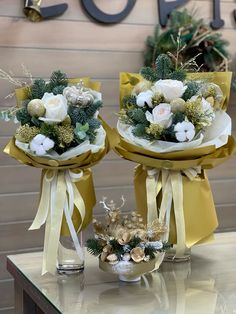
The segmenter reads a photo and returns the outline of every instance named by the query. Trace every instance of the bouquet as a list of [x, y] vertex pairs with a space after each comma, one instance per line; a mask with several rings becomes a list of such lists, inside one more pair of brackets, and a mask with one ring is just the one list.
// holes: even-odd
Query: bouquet
[[[120, 97], [121, 107], [116, 131], [111, 134], [111, 140], [114, 150], [122, 157], [140, 164], [136, 167], [134, 180], [137, 205], [145, 220], [149, 223], [157, 218], [168, 227], [163, 239], [176, 244], [176, 257], [183, 257], [186, 248], [209, 239], [217, 226], [217, 220], [212, 196], [205, 169], [209, 169], [228, 159], [233, 153], [235, 149], [235, 143], [231, 135], [231, 120], [225, 111], [229, 98], [231, 73], [187, 73], [185, 64], [179, 64], [177, 59], [172, 55], [163, 54], [156, 59], [156, 68], [142, 68], [140, 74], [122, 73], [120, 79]], [[195, 60], [190, 60], [188, 64], [193, 64]]]
[[118, 274], [120, 279], [124, 281], [135, 281], [140, 280], [140, 274], [153, 270], [158, 252], [163, 252], [169, 245], [160, 241], [160, 237], [164, 233], [166, 229], [164, 225], [160, 223], [157, 219], [148, 225], [145, 224], [141, 215], [134, 211], [129, 215], [125, 215], [122, 219], [120, 209], [124, 205], [125, 201], [122, 196], [122, 204], [119, 208], [112, 200], [110, 203], [106, 203], [106, 198], [101, 202], [104, 206], [106, 212], [105, 216], [106, 224], [99, 222], [95, 219], [93, 221], [93, 225], [95, 236], [95, 238], [87, 240], [87, 247], [89, 252], [94, 255], [99, 257], [99, 265], [102, 270]]
[[1, 114], [6, 119], [13, 119], [21, 123], [17, 129], [15, 135], [3, 151], [25, 164], [42, 169], [41, 192], [38, 212], [30, 229], [38, 229], [46, 222], [42, 273], [49, 272], [54, 273], [56, 264], [60, 235], [71, 235], [77, 252], [83, 260], [83, 254], [76, 234], [88, 225], [92, 217], [92, 210], [96, 202], [91, 170], [89, 168], [103, 158], [108, 149], [106, 134], [98, 114], [102, 104], [101, 92], [99, 92], [100, 84], [87, 78], [81, 79], [68, 79], [65, 73], [55, 71], [48, 82], [42, 79], [35, 80], [32, 85], [16, 90], [17, 106]]

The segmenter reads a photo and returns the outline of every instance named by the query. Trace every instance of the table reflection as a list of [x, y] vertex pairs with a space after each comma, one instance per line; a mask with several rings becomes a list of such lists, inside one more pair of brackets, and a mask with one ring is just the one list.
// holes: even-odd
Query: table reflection
[[173, 313], [178, 314], [200, 314], [229, 313], [223, 296], [219, 294], [215, 286], [215, 279], [211, 276], [207, 265], [200, 270], [193, 267], [191, 268], [191, 262], [177, 264], [173, 263], [163, 263], [160, 270], [143, 276], [141, 281], [137, 283], [125, 283], [113, 280], [109, 282], [101, 282], [93, 283], [91, 278], [94, 274], [88, 271], [77, 276], [65, 277], [67, 276], [59, 276], [57, 280], [57, 291], [44, 288], [44, 292], [49, 299], [53, 299], [55, 304], [61, 309], [62, 313], [75, 313], [90, 314], [94, 313], [105, 314], [135, 314], [139, 313], [158, 314], [158, 313], [165, 314]]

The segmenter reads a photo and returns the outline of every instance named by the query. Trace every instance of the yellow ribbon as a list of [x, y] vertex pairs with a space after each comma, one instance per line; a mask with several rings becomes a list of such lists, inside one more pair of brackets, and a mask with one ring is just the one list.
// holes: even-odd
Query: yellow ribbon
[[[85, 217], [85, 205], [82, 197], [75, 184], [78, 182], [83, 175], [83, 172], [75, 173], [69, 170], [44, 170], [42, 176], [42, 191], [38, 211], [34, 220], [29, 230], [39, 229], [46, 221], [45, 239], [44, 243], [43, 262], [42, 275], [48, 272], [55, 273], [55, 268], [61, 231], [63, 212], [65, 215], [66, 221], [77, 252], [82, 261], [83, 259], [83, 254], [76, 234], [81, 230]], [[73, 211], [76, 210], [80, 216], [81, 220], [78, 230], [75, 230], [72, 219]]]
[[[183, 188], [182, 175], [181, 171], [175, 171], [163, 169], [161, 170], [149, 168], [144, 166], [144, 168], [147, 172], [146, 183], [147, 207], [147, 223], [150, 223], [158, 217], [160, 222], [166, 224], [167, 230], [163, 237], [163, 241], [168, 241], [170, 228], [170, 219], [172, 204], [173, 202], [174, 213], [176, 225], [177, 240], [176, 247], [176, 253], [175, 257], [178, 258], [183, 257], [185, 252], [186, 246], [186, 239], [185, 222], [184, 215], [183, 192]], [[196, 177], [200, 170], [200, 168], [194, 168], [183, 171], [191, 181]], [[159, 212], [157, 208], [156, 198], [162, 189], [162, 199]]]

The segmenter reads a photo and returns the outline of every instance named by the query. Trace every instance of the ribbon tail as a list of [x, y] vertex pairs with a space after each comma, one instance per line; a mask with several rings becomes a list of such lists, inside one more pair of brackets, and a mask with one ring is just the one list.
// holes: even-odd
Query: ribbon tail
[[42, 187], [39, 205], [38, 210], [33, 222], [30, 227], [29, 230], [35, 230], [40, 228], [46, 221], [48, 215], [50, 199], [51, 187], [51, 181], [47, 180], [47, 170], [45, 173], [43, 170], [42, 177], [43, 175], [42, 182]]
[[147, 216], [147, 222], [148, 224], [151, 223], [158, 218], [157, 208], [156, 199], [157, 194], [158, 182], [159, 171], [156, 169], [149, 169], [151, 170], [147, 170], [146, 186], [147, 196], [147, 209], [148, 207]]
[[186, 246], [185, 222], [184, 216], [183, 205], [183, 187], [182, 176], [180, 172], [176, 171], [171, 173], [171, 182], [173, 194], [174, 210], [175, 214], [176, 228], [177, 236], [176, 253], [176, 257], [183, 257], [185, 252]]
[[[48, 249], [48, 244], [50, 235], [51, 223], [51, 218], [49, 213], [46, 222], [45, 231], [44, 240], [43, 257], [42, 268], [42, 272], [41, 274], [43, 275], [48, 272], [47, 267], [47, 263]], [[54, 274], [55, 270], [55, 268], [53, 272]]]
[[168, 241], [169, 237], [170, 227], [170, 223], [171, 209], [173, 196], [172, 191], [171, 180], [169, 171], [165, 170], [162, 170], [162, 178], [163, 192], [163, 196], [160, 209], [159, 220], [166, 225], [167, 229], [163, 237], [163, 241]]
[[48, 232], [45, 233], [45, 241], [46, 243], [44, 249], [43, 271], [44, 273], [48, 272], [54, 274], [55, 272], [55, 266], [57, 262], [57, 258], [60, 235], [62, 220], [63, 213], [66, 197], [66, 184], [64, 178], [64, 173], [60, 172], [58, 176], [56, 192], [55, 199], [55, 203], [51, 205], [54, 206], [51, 210], [51, 215], [48, 215], [48, 217], [50, 224], [48, 224]]
[[[159, 213], [159, 220], [160, 222], [165, 224], [167, 228], [167, 229], [162, 238], [163, 241], [168, 241], [169, 237], [169, 231], [170, 217], [172, 201], [172, 195], [171, 180], [169, 175], [165, 170], [164, 175], [162, 170], [162, 172], [162, 179], [163, 185], [162, 189], [163, 195]], [[157, 261], [156, 259], [155, 269], [158, 269], [164, 258], [165, 257], [165, 253], [159, 253], [158, 256]]]
[[81, 217], [81, 223], [77, 231], [77, 233], [81, 231], [83, 223], [85, 216], [85, 205], [83, 199], [76, 186], [73, 183], [74, 199], [74, 203]]
[[75, 246], [76, 251], [78, 255], [82, 262], [84, 259], [84, 254], [78, 239], [77, 233], [74, 227], [73, 223], [69, 209], [67, 201], [66, 202], [66, 203], [64, 211], [65, 216], [72, 239]]

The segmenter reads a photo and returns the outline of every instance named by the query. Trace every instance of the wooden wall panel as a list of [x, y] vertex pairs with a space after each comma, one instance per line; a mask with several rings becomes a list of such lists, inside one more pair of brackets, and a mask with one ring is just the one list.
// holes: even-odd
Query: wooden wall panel
[[[142, 64], [146, 37], [152, 33], [158, 21], [157, 0], [137, 0], [134, 9], [126, 19], [118, 25], [106, 26], [94, 23], [83, 11], [79, 0], [67, 0], [69, 7], [68, 11], [58, 19], [36, 24], [28, 22], [22, 14], [22, 1], [8, 0], [0, 0], [0, 68], [7, 71], [12, 70], [15, 77], [25, 80], [24, 74], [21, 67], [21, 63], [25, 64], [35, 78], [39, 77], [48, 78], [52, 71], [59, 68], [67, 72], [70, 77], [89, 76], [102, 82], [102, 87], [104, 106], [101, 112], [103, 117], [111, 126], [115, 127], [117, 118], [115, 114], [119, 108], [119, 72], [124, 71], [137, 72]], [[40, 249], [43, 241], [43, 230], [28, 233], [27, 229], [34, 217], [37, 208], [39, 189], [40, 170], [21, 165], [1, 151], [0, 155], [0, 295], [5, 297], [0, 302], [0, 313], [9, 314], [13, 312], [13, 287], [5, 268], [5, 255]], [[121, 159], [111, 152], [101, 163], [94, 168], [94, 181], [98, 200], [105, 195], [117, 201], [123, 193], [127, 200], [125, 210], [134, 209], [135, 205], [132, 183], [133, 170], [134, 164]], [[234, 192], [236, 188], [236, 157], [234, 156], [230, 161], [208, 172], [220, 221], [219, 230], [232, 230], [236, 228], [236, 196]], [[232, 13], [236, 8], [236, 2], [229, 0], [221, 0], [221, 9], [222, 17], [225, 21], [225, 27], [220, 31], [230, 43], [229, 49], [233, 56], [236, 54], [236, 43], [234, 39], [236, 32]], [[190, 0], [186, 6], [191, 9], [197, 9], [196, 15], [210, 21], [212, 17], [212, 0]], [[106, 12], [117, 13], [125, 6], [127, 0], [96, 0], [97, 5]], [[0, 81], [0, 108], [14, 106], [14, 99], [3, 99], [14, 90], [6, 81]], [[0, 122], [0, 151], [14, 133], [16, 126], [12, 123], [6, 123]], [[231, 97], [230, 106], [228, 112], [232, 116], [234, 133], [236, 129], [236, 109], [235, 102], [236, 96], [234, 92]], [[96, 216], [102, 215], [103, 209], [97, 204], [94, 211]], [[42, 5], [51, 5], [60, 2], [56, 0], [48, 0]], [[87, 234], [91, 232], [89, 228]]]
[[[142, 52], [130, 52], [114, 51], [110, 52], [106, 51], [101, 52], [97, 51], [85, 51], [69, 50], [65, 53], [62, 49], [41, 49], [31, 48], [27, 49], [21, 48], [13, 48], [0, 47], [0, 55], [5, 61], [6, 59], [4, 68], [12, 70], [16, 76], [22, 76], [22, 71], [21, 64], [24, 63], [31, 71], [33, 76], [40, 77], [49, 77], [52, 71], [59, 68], [67, 73], [72, 77], [87, 76], [94, 78], [114, 78], [118, 79], [120, 71], [138, 71], [142, 62]], [[69, 62], [65, 62], [65, 58], [71, 61]], [[3, 97], [7, 95], [4, 90]]]
[[[89, 21], [83, 23], [83, 31], [79, 29], [77, 21], [65, 21], [57, 20], [34, 24], [34, 27], [29, 27], [29, 24], [23, 19], [18, 20], [17, 23], [13, 23], [12, 18], [4, 17], [0, 17], [0, 45], [3, 47], [8, 47], [41, 48], [39, 49], [50, 48], [63, 50], [65, 49], [72, 50], [76, 49], [85, 50], [132, 51], [142, 51], [145, 44], [140, 38], [146, 38], [153, 30], [153, 25], [120, 24], [112, 27], [103, 26], [102, 24], [98, 25]], [[51, 33], [50, 37], [46, 35], [50, 26], [61, 31], [58, 35]], [[95, 33], [98, 35], [95, 41]], [[62, 45], [62, 39], [63, 41], [63, 48]], [[11, 26], [9, 29], [9, 23]]]
[[[0, 308], [2, 308], [3, 313], [6, 314], [7, 314], [7, 311], [11, 309], [8, 308], [14, 306], [14, 293], [13, 289], [14, 285], [13, 280], [9, 279], [10, 280], [7, 280], [0, 282], [0, 289], [1, 293], [0, 304]], [[1, 309], [0, 312], [1, 314]]]

